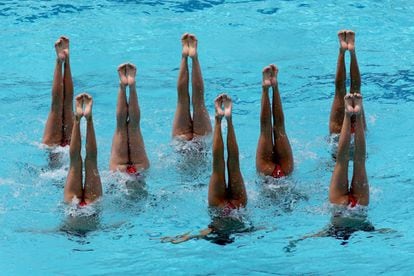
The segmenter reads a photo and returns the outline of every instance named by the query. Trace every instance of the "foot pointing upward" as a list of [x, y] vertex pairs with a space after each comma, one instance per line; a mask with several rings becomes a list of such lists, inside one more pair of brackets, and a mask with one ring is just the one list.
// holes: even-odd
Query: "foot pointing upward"
[[226, 94], [223, 95], [223, 96], [224, 114], [227, 120], [228, 120], [232, 118], [232, 101], [230, 97]]
[[279, 71], [277, 66], [273, 64], [270, 64], [269, 66], [271, 69], [272, 73], [271, 84], [273, 87], [276, 86], [277, 81], [278, 71]]
[[85, 117], [88, 121], [92, 118], [92, 108], [93, 100], [91, 96], [89, 94], [85, 93], [83, 95], [84, 111], [83, 113]]
[[137, 70], [135, 65], [128, 63], [126, 67], [126, 73], [127, 81], [129, 86], [135, 85], [135, 78]]
[[354, 107], [354, 114], [358, 115], [361, 114], [362, 108], [362, 98], [361, 94], [357, 93], [355, 94], [354, 95], [353, 103]]
[[266, 66], [262, 71], [263, 79], [262, 84], [263, 88], [268, 88], [272, 86], [272, 68], [270, 66]]
[[188, 58], [189, 52], [189, 45], [188, 38], [189, 34], [188, 33], [184, 33], [181, 38], [182, 46], [182, 56], [186, 58], [187, 56]]
[[83, 94], [79, 94], [81, 95], [76, 96], [75, 101], [75, 119], [79, 121], [83, 115]]
[[58, 60], [58, 62], [63, 63], [66, 59], [66, 52], [64, 47], [64, 43], [62, 39], [63, 38], [59, 38], [55, 43], [55, 48]]
[[189, 34], [188, 37], [188, 44], [189, 50], [188, 55], [192, 58], [196, 58], [197, 56], [197, 39], [195, 35], [191, 34]]
[[118, 70], [119, 77], [120, 79], [120, 83], [122, 87], [126, 87], [128, 84], [128, 80], [126, 75], [126, 71], [127, 63], [126, 63], [119, 65], [117, 70]]
[[347, 30], [346, 33], [346, 37], [347, 49], [351, 52], [355, 51], [355, 33], [351, 30]]
[[342, 52], [346, 52], [344, 51], [348, 50], [348, 46], [346, 40], [346, 30], [340, 30], [338, 33], [338, 37], [340, 46], [340, 51]]
[[219, 94], [214, 101], [215, 107], [215, 114], [216, 118], [221, 120], [223, 118], [224, 114], [224, 112], [222, 108], [223, 102], [223, 95], [225, 94]]

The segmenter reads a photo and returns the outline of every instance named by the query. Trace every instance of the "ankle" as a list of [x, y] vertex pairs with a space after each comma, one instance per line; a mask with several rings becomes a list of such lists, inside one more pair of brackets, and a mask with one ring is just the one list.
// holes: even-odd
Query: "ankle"
[[131, 89], [135, 89], [136, 88], [136, 84], [135, 79], [133, 82], [128, 84], [128, 85], [130, 89], [131, 91]]
[[123, 84], [120, 80], [119, 85], [121, 90], [125, 91], [127, 86], [129, 85], [125, 84]]

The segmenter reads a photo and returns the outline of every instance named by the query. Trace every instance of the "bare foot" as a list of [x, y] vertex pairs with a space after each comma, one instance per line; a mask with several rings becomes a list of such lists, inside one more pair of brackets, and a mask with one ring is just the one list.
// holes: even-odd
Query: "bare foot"
[[272, 74], [271, 83], [273, 87], [276, 86], [277, 82], [278, 68], [276, 65], [272, 64], [270, 64], [269, 67], [271, 68]]
[[353, 95], [353, 101], [354, 109], [353, 107], [354, 114], [358, 115], [361, 114], [362, 106], [362, 98], [361, 94], [357, 93]]
[[69, 41], [68, 37], [64, 36], [61, 36], [60, 39], [62, 40], [63, 52], [65, 53], [66, 57], [65, 62], [69, 57]]
[[129, 86], [134, 85], [135, 85], [135, 78], [137, 70], [135, 65], [128, 63], [126, 67], [126, 75], [128, 83]]
[[83, 115], [83, 94], [80, 94], [76, 96], [75, 101], [75, 118], [76, 120], [80, 120]]
[[231, 98], [227, 94], [223, 94], [223, 100], [224, 110], [224, 114], [227, 120], [232, 118], [232, 102]]
[[215, 114], [216, 118], [220, 119], [221, 120], [224, 115], [224, 112], [222, 108], [223, 102], [223, 95], [225, 94], [219, 94], [214, 101], [215, 107]]
[[346, 37], [347, 49], [350, 51], [355, 51], [355, 33], [351, 30], [347, 30], [346, 33]]
[[188, 40], [189, 50], [188, 55], [192, 58], [198, 57], [197, 56], [197, 39], [195, 35], [191, 34], [188, 35]]
[[189, 53], [189, 45], [188, 38], [189, 34], [188, 33], [184, 33], [181, 38], [182, 45], [183, 49], [182, 50], [182, 56], [184, 57], [188, 57]]
[[66, 54], [63, 41], [62, 38], [59, 38], [55, 43], [55, 48], [58, 60], [58, 62], [63, 63], [66, 59]]
[[83, 97], [84, 109], [83, 114], [88, 121], [92, 118], [92, 106], [93, 102], [92, 98], [89, 94], [85, 93], [84, 92]]
[[353, 102], [354, 96], [353, 94], [348, 94], [344, 97], [345, 105], [345, 113], [350, 116], [354, 114]]
[[118, 72], [120, 80], [120, 84], [124, 87], [128, 85], [128, 80], [126, 75], [126, 71], [127, 63], [125, 63], [120, 65], [119, 64], [117, 71], [118, 69]]
[[271, 87], [272, 83], [272, 68], [270, 66], [266, 66], [262, 71], [263, 77], [262, 87], [267, 88]]
[[338, 33], [338, 37], [340, 46], [340, 50], [343, 52], [345, 52], [348, 48], [348, 46], [346, 40], [346, 30], [340, 30]]

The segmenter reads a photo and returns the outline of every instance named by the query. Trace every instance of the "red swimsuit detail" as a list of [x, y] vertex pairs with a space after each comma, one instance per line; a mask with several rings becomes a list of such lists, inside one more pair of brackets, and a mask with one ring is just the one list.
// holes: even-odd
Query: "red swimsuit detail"
[[233, 202], [228, 201], [222, 210], [223, 215], [225, 216], [229, 216], [232, 211], [238, 208], [232, 203]]
[[126, 169], [126, 171], [127, 173], [132, 175], [133, 173], [133, 175], [137, 174], [137, 170], [135, 166], [133, 165], [128, 165]]
[[280, 178], [285, 176], [285, 175], [280, 165], [278, 164], [277, 163], [272, 173], [272, 177], [276, 178]]
[[70, 142], [66, 140], [64, 141], [62, 141], [60, 145], [61, 147], [65, 147], [71, 144], [70, 143]]
[[349, 194], [348, 197], [348, 202], [350, 203], [348, 203], [351, 208], [355, 207], [357, 204], [357, 199], [351, 194]]

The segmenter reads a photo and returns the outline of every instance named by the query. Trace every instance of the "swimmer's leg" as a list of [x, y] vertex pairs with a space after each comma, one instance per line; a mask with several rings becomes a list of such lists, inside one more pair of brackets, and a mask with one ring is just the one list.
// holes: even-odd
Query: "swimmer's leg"
[[137, 94], [135, 77], [136, 73], [136, 67], [132, 64], [127, 64], [127, 68], [126, 70], [130, 92], [129, 102], [128, 109], [129, 118], [128, 127], [128, 136], [130, 155], [130, 163], [134, 164], [137, 169], [147, 169], [149, 166], [149, 161], [145, 149], [145, 147], [140, 127], [140, 111]]
[[120, 165], [125, 165], [129, 163], [129, 157], [127, 125], [128, 109], [127, 99], [126, 94], [126, 86], [128, 85], [128, 81], [126, 75], [126, 64], [121, 64], [118, 68], [119, 78], [120, 76], [120, 82], [117, 102], [116, 119], [117, 120], [115, 132], [113, 138], [110, 161], [110, 170], [116, 171]]
[[189, 54], [192, 59], [192, 93], [193, 115], [193, 132], [195, 136], [204, 136], [209, 134], [212, 132], [212, 128], [209, 116], [207, 109], [205, 105], [204, 92], [204, 86], [201, 69], [198, 57], [197, 50], [197, 40], [195, 36], [190, 34], [189, 37]]
[[87, 94], [83, 94], [85, 108], [84, 113], [87, 122], [86, 145], [85, 170], [85, 181], [83, 197], [83, 201], [88, 204], [93, 202], [97, 199], [102, 196], [102, 186], [97, 164], [97, 147], [95, 134], [92, 115], [92, 107], [93, 101], [91, 96]]
[[54, 73], [52, 88], [52, 98], [51, 109], [47, 120], [43, 137], [42, 142], [49, 146], [62, 144], [63, 114], [63, 101], [64, 97], [63, 92], [62, 65], [65, 60], [66, 56], [63, 47], [63, 42], [60, 37], [55, 43], [55, 47], [57, 56]]
[[344, 98], [346, 94], [346, 78], [345, 57], [345, 52], [348, 48], [346, 41], [346, 30], [342, 30], [338, 32], [339, 43], [340, 43], [336, 74], [335, 81], [335, 94], [333, 103], [331, 108], [329, 128], [330, 134], [340, 134], [342, 125], [344, 118]]
[[234, 128], [232, 122], [232, 103], [231, 99], [228, 95], [224, 94], [223, 97], [224, 111], [227, 122], [228, 131], [227, 136], [227, 144], [228, 158], [227, 162], [228, 176], [228, 198], [231, 202], [231, 203], [237, 207], [245, 207], [247, 203], [247, 198], [246, 191], [242, 175], [240, 170], [239, 157], [239, 151], [235, 133]]
[[222, 95], [219, 95], [215, 100], [215, 107], [216, 111], [215, 118], [215, 122], [213, 138], [213, 146], [212, 150], [213, 158], [213, 171], [210, 179], [208, 197], [209, 206], [219, 207], [225, 204], [226, 196], [225, 168], [224, 153], [224, 145], [222, 136], [221, 123], [224, 113], [221, 107], [222, 105]]
[[182, 41], [183, 49], [181, 62], [177, 85], [178, 98], [176, 111], [173, 124], [173, 128], [172, 133], [173, 137], [181, 138], [187, 140], [191, 140], [193, 137], [193, 125], [190, 112], [190, 107], [189, 84], [188, 59], [188, 38], [189, 34], [185, 33], [182, 37]]
[[[361, 91], [361, 79], [355, 48], [355, 33], [352, 31], [348, 30], [347, 32], [346, 30], [346, 40], [350, 54], [351, 59], [350, 62], [350, 72], [351, 82], [350, 93], [354, 94], [359, 93], [360, 95]], [[366, 123], [364, 111], [362, 106], [362, 116], [365, 130], [366, 128]]]
[[82, 174], [82, 167], [81, 146], [80, 123], [81, 118], [83, 115], [82, 107], [83, 105], [83, 95], [78, 95], [76, 98], [76, 107], [75, 111], [74, 122], [72, 130], [70, 146], [70, 165], [66, 182], [64, 189], [64, 201], [67, 203], [73, 202], [72, 201], [75, 196], [79, 201], [83, 201]]
[[329, 192], [329, 198], [331, 203], [336, 204], [340, 204], [344, 205], [348, 204], [349, 199], [348, 196], [349, 192], [348, 185], [348, 174], [349, 156], [349, 152], [351, 133], [351, 117], [353, 114], [353, 109], [352, 105], [353, 97], [351, 94], [345, 95], [345, 115], [343, 119], [343, 122], [338, 145], [338, 149], [335, 167], [333, 173], [331, 180]]
[[271, 111], [269, 95], [269, 88], [271, 85], [271, 77], [272, 75], [271, 68], [268, 66], [263, 69], [262, 97], [261, 102], [260, 125], [260, 134], [257, 148], [256, 157], [256, 168], [258, 172], [267, 175], [272, 175], [275, 167], [275, 163], [273, 161], [273, 145], [272, 134]]
[[368, 205], [369, 201], [369, 187], [366, 170], [365, 164], [366, 154], [366, 149], [365, 134], [363, 116], [362, 98], [360, 94], [354, 94], [354, 109], [356, 117], [355, 126], [355, 148], [354, 157], [353, 174], [350, 191], [352, 195], [356, 198], [358, 203], [362, 205]]
[[69, 38], [62, 36], [61, 38], [63, 42], [63, 47], [66, 54], [66, 58], [64, 64], [63, 89], [64, 93], [63, 112], [63, 143], [70, 143], [70, 136], [72, 131], [73, 119], [73, 84], [70, 65], [69, 54]]
[[292, 151], [287, 135], [285, 131], [284, 116], [281, 99], [279, 93], [277, 76], [278, 70], [276, 66], [272, 64], [270, 66], [272, 70], [272, 78], [273, 98], [272, 100], [273, 122], [274, 154], [275, 162], [280, 165], [285, 175], [289, 174], [293, 171], [294, 163]]

